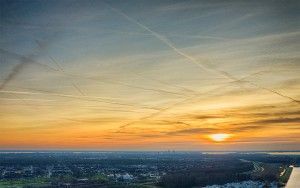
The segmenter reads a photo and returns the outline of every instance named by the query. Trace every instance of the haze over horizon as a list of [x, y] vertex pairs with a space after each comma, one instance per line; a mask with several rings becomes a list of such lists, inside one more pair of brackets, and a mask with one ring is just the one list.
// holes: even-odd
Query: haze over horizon
[[253, 150], [279, 150], [300, 151], [300, 28], [299, 1], [174, 1], [98, 1], [94, 0], [80, 1], [1, 1], [0, 36], [0, 150], [11, 149], [134, 150], [234, 150], [238, 151]]

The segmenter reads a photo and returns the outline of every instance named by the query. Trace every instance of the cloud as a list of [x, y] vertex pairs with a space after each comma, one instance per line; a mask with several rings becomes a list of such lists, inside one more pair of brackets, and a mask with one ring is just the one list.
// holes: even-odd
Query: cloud
[[212, 133], [216, 132], [216, 129], [212, 128], [189, 128], [187, 129], [183, 129], [174, 131], [166, 132], [161, 132], [164, 133], [166, 135], [171, 136], [184, 135], [197, 134], [201, 133], [205, 134]]
[[223, 115], [219, 115], [215, 114], [216, 115], [191, 115], [184, 118], [187, 118], [193, 120], [200, 120], [215, 119], [223, 118], [227, 117]]
[[252, 122], [254, 124], [276, 124], [291, 123], [300, 123], [300, 117], [295, 117], [297, 118], [275, 118], [263, 120], [260, 120]]
[[229, 130], [229, 132], [239, 133], [237, 132], [245, 132], [249, 131], [258, 130], [266, 128], [266, 126], [262, 125], [251, 125], [243, 126], [245, 125], [241, 125], [227, 129]]

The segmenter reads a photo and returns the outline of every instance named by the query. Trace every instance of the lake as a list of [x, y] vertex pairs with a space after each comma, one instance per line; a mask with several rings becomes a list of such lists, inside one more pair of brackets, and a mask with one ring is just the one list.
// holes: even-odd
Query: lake
[[300, 152], [266, 152], [267, 154], [274, 155], [300, 155]]
[[300, 167], [294, 167], [292, 171], [292, 174], [291, 174], [287, 184], [286, 187], [287, 188], [300, 188]]

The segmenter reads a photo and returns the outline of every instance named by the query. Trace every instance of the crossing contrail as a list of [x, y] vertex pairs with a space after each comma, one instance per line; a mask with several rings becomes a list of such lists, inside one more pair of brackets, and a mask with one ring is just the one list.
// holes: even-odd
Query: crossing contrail
[[85, 76], [74, 74], [68, 73], [64, 73], [66, 74], [75, 77], [83, 79], [85, 79], [97, 82], [107, 83], [116, 85], [120, 85], [131, 88], [138, 89], [146, 91], [151, 91], [161, 93], [170, 94], [180, 96], [186, 96], [186, 94], [177, 92], [171, 91], [160, 89], [144, 87], [130, 84], [118, 81], [116, 81], [105, 78], [98, 79], [96, 78]]
[[[234, 84], [236, 82], [250, 82], [244, 79], [266, 72], [270, 72], [270, 70], [265, 70], [263, 71], [259, 71], [248, 75], [235, 81], [229, 82], [225, 85], [215, 88], [206, 92], [200, 92], [196, 93], [192, 96], [183, 100], [177, 102], [172, 104], [169, 106], [158, 111], [148, 115], [136, 120], [125, 124], [119, 127], [121, 129], [123, 129], [129, 126], [147, 119], [153, 118], [163, 113], [181, 105], [187, 102], [196, 98], [200, 95], [211, 93], [212, 93], [230, 85]], [[256, 86], [254, 84], [250, 83], [252, 86]], [[277, 91], [271, 90], [271, 92], [275, 92]], [[289, 96], [281, 96], [286, 98]], [[278, 93], [278, 95], [283, 95], [280, 93]], [[293, 100], [291, 97], [290, 99], [293, 101]], [[268, 88], [264, 89], [267, 90], [267, 89]], [[298, 103], [300, 102], [298, 101], [297, 101]], [[296, 102], [295, 100], [294, 102]]]
[[[23, 63], [18, 64], [5, 80], [1, 85], [2, 86], [0, 90], [4, 88], [4, 86], [17, 76], [22, 69], [26, 66], [30, 64], [38, 65], [53, 71], [58, 72], [59, 72], [65, 76], [69, 76], [69, 77], [85, 79], [100, 82], [113, 84], [117, 85], [121, 85], [126, 87], [138, 89], [146, 91], [151, 91], [161, 93], [170, 94], [180, 96], [186, 96], [186, 94], [177, 92], [169, 91], [162, 89], [151, 88], [139, 86], [134, 85], [118, 81], [115, 81], [107, 79], [99, 79], [80, 75], [72, 74], [60, 69], [60, 65], [58, 63], [57, 65], [58, 69], [56, 69], [46, 64], [44, 64], [40, 63], [29, 57], [24, 56], [16, 53], [5, 50], [0, 48], [0, 53], [6, 54], [16, 58], [20, 60]], [[74, 84], [73, 86], [80, 92], [81, 90]], [[57, 62], [52, 58], [51, 60], [56, 64]]]
[[168, 87], [172, 87], [180, 90], [186, 91], [188, 93], [195, 93], [195, 91], [191, 89], [187, 88], [186, 87], [172, 84], [169, 83], [155, 78], [147, 78], [138, 73], [133, 73], [137, 76], [142, 79], [149, 80], [156, 82], [160, 84]]
[[[187, 96], [186, 94], [177, 92], [175, 91], [168, 91], [168, 90], [152, 88], [140, 86], [134, 85], [119, 81], [115, 81], [107, 78], [101, 78], [101, 79], [85, 76], [69, 73], [64, 73], [70, 76], [79, 78], [84, 79], [91, 80], [91, 81], [107, 83], [116, 85], [120, 85], [131, 88], [138, 89], [146, 91], [151, 91], [161, 93], [170, 94], [180, 96]], [[171, 86], [173, 85], [168, 85]]]
[[4, 80], [1, 84], [0, 86], [0, 90], [3, 90], [1, 89], [5, 88], [6, 85], [17, 76], [22, 69], [26, 66], [27, 62], [25, 61], [22, 62], [14, 67], [12, 70]]
[[206, 67], [199, 63], [198, 63], [196, 59], [186, 54], [180, 50], [175, 46], [166, 38], [163, 36], [152, 30], [148, 27], [132, 18], [128, 16], [128, 15], [121, 11], [113, 7], [107, 3], [106, 3], [112, 10], [125, 18], [129, 21], [133, 23], [138, 25], [140, 27], [147, 31], [159, 40], [169, 47], [175, 52], [181, 56], [182, 56], [187, 59], [191, 62], [195, 64], [201, 68], [209, 72], [215, 72], [215, 71]]
[[[132, 18], [120, 10], [113, 7], [109, 4], [105, 3], [108, 7], [110, 7], [113, 11], [122, 16], [129, 21], [137, 25], [152, 34], [152, 35], [163, 43], [171, 49], [176, 53], [181, 56], [188, 60], [190, 62], [196, 65], [202, 69], [208, 72], [220, 74], [226, 78], [236, 82], [238, 84], [240, 83], [239, 79], [227, 72], [207, 67], [202, 64], [195, 58], [187, 54], [179, 49], [166, 38], [158, 33], [154, 31], [145, 25]], [[263, 87], [249, 81], [248, 82], [248, 83], [256, 87], [267, 91], [282, 97], [290, 100], [297, 103], [300, 103], [300, 101], [276, 91], [265, 87]]]
[[[78, 100], [91, 101], [105, 103], [110, 104], [123, 106], [134, 107], [142, 108], [143, 109], [160, 110], [160, 109], [153, 107], [145, 105], [135, 105], [127, 103], [121, 102], [116, 101], [111, 99], [98, 97], [86, 96], [79, 96], [75, 95], [58, 93], [45, 90], [37, 89], [28, 89], [32, 91], [23, 91], [5, 90], [1, 90], [0, 93], [14, 94], [21, 95], [47, 95], [60, 97], [78, 99]], [[24, 88], [27, 89], [29, 88]]]
[[11, 81], [16, 78], [17, 75], [25, 68], [29, 65], [32, 64], [37, 64], [41, 66], [45, 67], [48, 69], [52, 69], [53, 71], [53, 68], [44, 64], [38, 63], [33, 61], [33, 59], [35, 56], [36, 55], [32, 54], [27, 57], [11, 52], [8, 51], [0, 48], [0, 53], [9, 55], [15, 57], [17, 57], [20, 61], [20, 63], [16, 65], [4, 80], [1, 84], [0, 86], [0, 90], [1, 90]]
[[[213, 93], [211, 92], [219, 90], [225, 87], [228, 87], [228, 84], [226, 84], [208, 91], [204, 92], [199, 92], [194, 95], [190, 97], [172, 104], [171, 105], [158, 111], [148, 115], [136, 120], [125, 124], [119, 127], [121, 129], [123, 129], [129, 126], [147, 119], [153, 118], [163, 113], [172, 109], [185, 103], [198, 97], [199, 97], [199, 95], [207, 94], [208, 93]], [[231, 84], [232, 84], [232, 82], [228, 83]]]
[[[49, 57], [53, 63], [57, 66], [58, 70], [64, 75], [65, 75], [65, 72], [63, 68], [55, 59], [50, 56]], [[76, 90], [82, 95], [84, 95], [84, 94], [81, 89], [76, 85], [78, 84], [75, 84], [72, 80], [71, 83], [73, 87]], [[36, 40], [37, 45], [41, 48], [44, 46], [44, 43], [40, 42], [42, 41]]]
[[[55, 63], [58, 69], [62, 74], [67, 76], [63, 68], [62, 67], [53, 57], [49, 56], [49, 57], [53, 63]], [[72, 86], [82, 95], [84, 96], [85, 95], [81, 89], [76, 85], [78, 84], [75, 84], [72, 80], [71, 82]]]

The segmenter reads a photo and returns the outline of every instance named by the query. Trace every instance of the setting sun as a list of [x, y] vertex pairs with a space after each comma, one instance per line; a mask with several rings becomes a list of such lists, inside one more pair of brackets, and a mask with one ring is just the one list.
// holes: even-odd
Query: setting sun
[[220, 142], [224, 141], [232, 136], [230, 135], [232, 134], [219, 133], [221, 134], [213, 134], [209, 135], [209, 138], [216, 142]]

